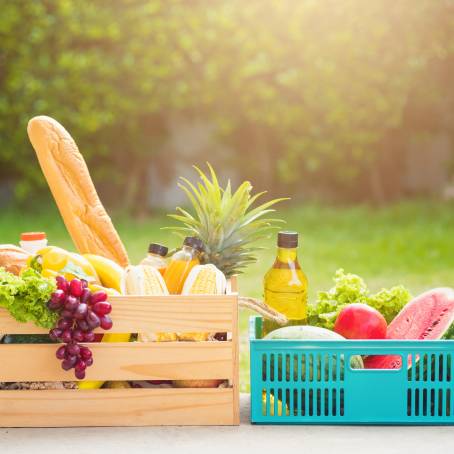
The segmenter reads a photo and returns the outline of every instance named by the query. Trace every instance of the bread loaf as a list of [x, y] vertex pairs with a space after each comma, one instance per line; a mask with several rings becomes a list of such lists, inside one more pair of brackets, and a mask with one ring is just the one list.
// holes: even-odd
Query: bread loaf
[[29, 255], [26, 251], [14, 245], [10, 244], [0, 244], [0, 267], [2, 267], [7, 271], [14, 274], [19, 275], [22, 268], [26, 266]]
[[39, 162], [69, 233], [76, 247], [81, 254], [88, 253], [100, 255], [113, 260], [124, 267], [128, 265], [129, 261], [124, 247], [115, 229], [98, 196], [84, 160], [74, 140], [64, 127], [55, 120], [46, 116], [38, 116], [29, 121], [27, 130], [31, 142], [36, 152]]

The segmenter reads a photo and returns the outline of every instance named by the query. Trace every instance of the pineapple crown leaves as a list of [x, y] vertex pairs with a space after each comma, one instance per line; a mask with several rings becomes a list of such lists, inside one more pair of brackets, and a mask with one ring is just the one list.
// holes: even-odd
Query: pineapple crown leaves
[[203, 257], [204, 263], [214, 263], [228, 276], [238, 273], [248, 265], [256, 261], [255, 253], [262, 248], [253, 245], [258, 241], [269, 237], [271, 231], [277, 228], [284, 220], [265, 217], [276, 210], [270, 207], [288, 198], [280, 198], [268, 201], [257, 206], [253, 206], [267, 191], [251, 195], [252, 185], [247, 181], [243, 182], [233, 193], [230, 179], [225, 188], [221, 187], [213, 167], [208, 162], [209, 175], [205, 174], [202, 170], [194, 166], [201, 180], [195, 184], [185, 178], [180, 179], [179, 187], [184, 191], [192, 206], [191, 212], [180, 207], [176, 208], [177, 213], [168, 216], [183, 224], [176, 227], [168, 227], [181, 236], [188, 235], [196, 236], [204, 242], [205, 250]]

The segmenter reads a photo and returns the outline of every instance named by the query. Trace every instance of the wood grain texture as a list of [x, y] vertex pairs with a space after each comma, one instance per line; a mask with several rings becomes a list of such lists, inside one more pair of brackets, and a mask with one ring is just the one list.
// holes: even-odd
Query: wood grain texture
[[[90, 344], [94, 359], [94, 365], [87, 369], [86, 379], [106, 381], [111, 380], [153, 380], [172, 379], [176, 380], [191, 379], [233, 379], [232, 358], [234, 347], [233, 342], [183, 342], [137, 343], [98, 343]], [[0, 381], [12, 382], [19, 381], [49, 381], [74, 380], [73, 374], [62, 369], [59, 361], [55, 358], [56, 344], [5, 344], [0, 346], [0, 363], [2, 367], [0, 373]]]
[[135, 426], [158, 425], [235, 425], [232, 409], [233, 405], [233, 390], [228, 388], [224, 389], [111, 389], [87, 390], [4, 391], [0, 391], [0, 427], [59, 427], [82, 426]]
[[[231, 332], [232, 342], [178, 342], [94, 343], [90, 345], [94, 355], [94, 365], [87, 370], [87, 380], [133, 380], [174, 379], [179, 380], [228, 379], [233, 388], [225, 389], [104, 389], [84, 390], [0, 391], [0, 427], [126, 426], [131, 425], [239, 425], [238, 295], [234, 293], [220, 296], [171, 296], [155, 297], [131, 296], [111, 297], [113, 308], [114, 332]], [[73, 379], [73, 375], [62, 370], [55, 356], [56, 344], [2, 344], [0, 348], [0, 381], [56, 381]], [[0, 309], [0, 331], [12, 334], [47, 333], [31, 324], [19, 324], [4, 309]], [[232, 282], [231, 291], [236, 291], [236, 282]]]
[[[233, 321], [233, 312], [237, 305], [237, 295], [198, 295], [184, 296], [176, 295], [147, 297], [143, 296], [113, 296], [108, 299], [113, 306], [112, 317], [114, 325], [110, 332], [117, 333], [146, 332], [209, 332], [232, 331]], [[47, 330], [39, 328], [30, 323], [19, 323], [13, 319], [5, 309], [0, 308], [0, 332], [11, 334], [34, 334], [47, 333]]]

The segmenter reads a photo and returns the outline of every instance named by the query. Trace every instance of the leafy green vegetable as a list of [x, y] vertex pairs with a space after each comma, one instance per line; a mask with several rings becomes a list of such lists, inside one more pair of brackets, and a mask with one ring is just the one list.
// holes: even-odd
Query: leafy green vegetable
[[51, 328], [55, 325], [58, 315], [47, 308], [47, 303], [50, 298], [51, 294], [55, 289], [55, 280], [43, 277], [36, 271], [32, 269], [27, 270], [20, 276], [16, 276], [0, 267], [0, 307], [4, 307], [18, 322], [32, 322], [40, 327], [47, 328]]
[[411, 300], [412, 296], [408, 290], [402, 285], [392, 287], [391, 289], [382, 289], [377, 293], [369, 296], [366, 303], [379, 311], [385, 318], [389, 324], [405, 305]]
[[309, 307], [308, 314], [308, 324], [333, 329], [338, 314], [347, 305], [353, 303], [363, 303], [375, 308], [383, 315], [388, 323], [395, 317], [405, 304], [410, 301], [411, 295], [405, 287], [401, 286], [396, 286], [389, 289], [383, 289], [375, 294], [371, 294], [363, 279], [357, 275], [348, 273], [346, 274], [342, 268], [336, 271], [334, 279], [335, 285], [329, 291], [319, 292], [317, 298], [317, 304]]

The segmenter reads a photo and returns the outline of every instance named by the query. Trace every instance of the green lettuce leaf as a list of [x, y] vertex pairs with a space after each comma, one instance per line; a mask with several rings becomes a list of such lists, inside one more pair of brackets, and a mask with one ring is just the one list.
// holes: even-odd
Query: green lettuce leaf
[[329, 329], [333, 329], [335, 321], [340, 311], [346, 306], [352, 303], [363, 303], [375, 308], [383, 315], [388, 323], [397, 315], [404, 305], [410, 301], [411, 295], [409, 291], [403, 286], [396, 286], [389, 289], [383, 289], [375, 294], [371, 294], [367, 286], [362, 278], [355, 274], [345, 273], [343, 269], [338, 269], [335, 274], [334, 281], [335, 285], [329, 290], [318, 293], [316, 305], [313, 305], [308, 308], [308, 324]]
[[47, 328], [51, 328], [55, 325], [58, 315], [47, 308], [47, 303], [56, 287], [54, 279], [46, 278], [42, 277], [38, 272], [32, 269], [28, 269], [20, 276], [16, 276], [0, 268], [0, 306], [6, 309], [18, 322], [31, 322], [40, 327]]

